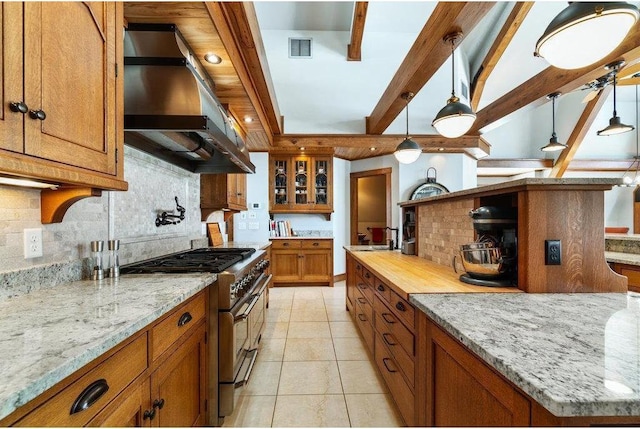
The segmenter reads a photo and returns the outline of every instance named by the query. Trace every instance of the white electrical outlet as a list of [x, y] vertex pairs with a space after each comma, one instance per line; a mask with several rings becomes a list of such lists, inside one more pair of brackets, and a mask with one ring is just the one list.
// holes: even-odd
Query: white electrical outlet
[[42, 257], [43, 255], [42, 232], [42, 228], [32, 228], [30, 229], [24, 229], [24, 258], [27, 259], [31, 258]]
[[238, 227], [239, 230], [243, 230], [247, 229], [247, 225], [246, 222], [239, 222]]
[[255, 230], [259, 229], [259, 222], [249, 222], [248, 225], [248, 229], [251, 230]]
[[257, 217], [257, 216], [256, 212], [253, 211], [249, 212], [249, 216], [248, 214], [249, 219], [256, 219]]

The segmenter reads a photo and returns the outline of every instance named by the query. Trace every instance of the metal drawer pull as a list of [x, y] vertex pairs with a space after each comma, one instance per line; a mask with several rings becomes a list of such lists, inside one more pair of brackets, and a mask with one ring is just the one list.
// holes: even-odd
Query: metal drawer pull
[[313, 246], [319, 246], [319, 243], [317, 242], [315, 242], [314, 241]]
[[106, 393], [109, 389], [108, 382], [104, 379], [100, 379], [93, 382], [86, 388], [85, 388], [74, 402], [70, 411], [70, 416], [86, 409], [93, 405], [96, 401]]
[[46, 113], [42, 110], [30, 110], [29, 112], [29, 116], [30, 118], [36, 120], [34, 119], [40, 120], [42, 121], [46, 119]]
[[367, 285], [360, 283], [359, 282], [358, 287], [363, 290], [367, 288]]
[[367, 321], [366, 315], [365, 317], [362, 313], [359, 313], [358, 316], [359, 319], [364, 322], [365, 321]]
[[398, 371], [396, 370], [392, 369], [391, 370], [387, 364], [387, 361], [391, 361], [391, 359], [387, 358], [383, 358], [382, 361], [385, 367], [389, 372], [394, 373]]
[[382, 285], [378, 285], [377, 288], [377, 290], [383, 292], [385, 289], [386, 288]]
[[390, 324], [396, 323], [395, 319], [394, 319], [392, 314], [388, 313], [382, 313], [382, 316], [385, 321], [386, 322]]
[[178, 321], [177, 326], [180, 327], [184, 326], [192, 320], [192, 315], [188, 312], [184, 312], [186, 313], [182, 314]]
[[153, 405], [154, 410], [155, 408], [162, 409], [165, 403], [165, 401], [162, 397], [161, 399], [157, 400], [159, 399], [154, 400]]
[[143, 414], [143, 420], [150, 419], [148, 420], [153, 420], [154, 416], [155, 418], [155, 412], [156, 414], [155, 408], [150, 409], [152, 410], [145, 410]]
[[391, 346], [394, 346], [398, 343], [390, 341], [387, 337], [388, 336], [392, 338], [393, 340], [394, 336], [388, 333], [383, 333], [382, 336], [385, 342], [386, 343]]
[[406, 311], [406, 308], [402, 302], [397, 302], [395, 306], [399, 311]]
[[286, 242], [282, 244], [284, 248], [285, 247], [287, 247], [291, 244], [287, 242]]
[[362, 304], [366, 304], [368, 303], [366, 299], [361, 297], [358, 298], [358, 302], [360, 302]]

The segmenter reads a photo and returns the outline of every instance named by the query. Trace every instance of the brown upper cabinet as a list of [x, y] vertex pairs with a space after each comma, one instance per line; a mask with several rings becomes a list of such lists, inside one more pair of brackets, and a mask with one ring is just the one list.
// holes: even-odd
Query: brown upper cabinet
[[313, 213], [324, 214], [328, 219], [333, 211], [332, 192], [333, 173], [332, 168], [332, 155], [303, 155], [297, 154], [275, 154], [270, 156], [270, 213]]
[[247, 211], [246, 188], [247, 188], [246, 179], [246, 174], [202, 174], [200, 177], [200, 190], [202, 220], [205, 220], [213, 212], [218, 210], [239, 211]]
[[0, 5], [2, 41], [2, 77], [4, 84], [0, 89], [2, 108], [0, 112], [0, 174], [37, 179], [58, 184], [82, 186], [95, 189], [126, 190], [128, 184], [124, 181], [123, 153], [122, 107], [123, 103], [122, 72], [117, 70], [122, 54], [122, 36], [123, 20], [122, 3], [110, 2], [5, 2]]

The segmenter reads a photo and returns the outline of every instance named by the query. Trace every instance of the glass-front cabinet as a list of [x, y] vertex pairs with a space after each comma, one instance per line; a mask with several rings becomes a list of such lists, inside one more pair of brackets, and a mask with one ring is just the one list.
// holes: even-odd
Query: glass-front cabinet
[[317, 156], [313, 155], [301, 155], [297, 154], [274, 154], [270, 156], [270, 213], [321, 213], [329, 216], [333, 212], [332, 201], [332, 155]]

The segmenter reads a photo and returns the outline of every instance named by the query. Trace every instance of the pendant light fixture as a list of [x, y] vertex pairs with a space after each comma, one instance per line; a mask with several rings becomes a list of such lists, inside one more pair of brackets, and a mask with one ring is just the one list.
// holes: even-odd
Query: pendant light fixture
[[559, 13], [551, 22], [536, 44], [534, 55], [542, 57], [553, 66], [564, 69], [575, 69], [585, 67], [602, 59], [612, 52], [625, 38], [640, 16], [640, 12], [636, 6], [623, 2], [570, 2], [569, 6]]
[[555, 101], [561, 94], [559, 91], [554, 93], [550, 94], [546, 98], [552, 100], [552, 135], [549, 141], [549, 143], [540, 149], [541, 151], [548, 152], [560, 151], [568, 147], [566, 144], [558, 142], [557, 136], [555, 130]]
[[609, 121], [609, 125], [605, 128], [597, 132], [597, 136], [606, 136], [619, 134], [634, 130], [634, 126], [623, 124], [617, 115], [616, 106], [616, 83], [618, 70], [624, 65], [624, 61], [617, 61], [604, 67], [613, 74], [613, 116]]
[[461, 102], [455, 94], [455, 85], [454, 81], [455, 71], [455, 58], [454, 54], [455, 44], [458, 39], [462, 37], [461, 31], [448, 34], [444, 38], [445, 43], [451, 43], [452, 87], [451, 98], [447, 100], [447, 104], [438, 113], [432, 123], [432, 125], [440, 135], [449, 138], [455, 138], [464, 135], [472, 126], [476, 118], [475, 114], [470, 107]]
[[401, 163], [408, 164], [415, 162], [422, 152], [421, 147], [414, 141], [410, 139], [408, 128], [409, 127], [408, 120], [408, 107], [409, 103], [414, 96], [413, 92], [407, 92], [400, 95], [406, 102], [406, 137], [397, 147], [394, 153], [395, 158]]
[[[624, 186], [636, 186], [640, 185], [640, 160], [639, 145], [638, 124], [639, 120], [638, 105], [639, 101], [638, 94], [638, 87], [636, 84], [635, 91], [635, 96], [636, 104], [635, 102], [636, 124], [636, 154], [633, 161], [625, 172], [622, 179]], [[633, 167], [635, 164], [635, 171], [633, 174]]]

